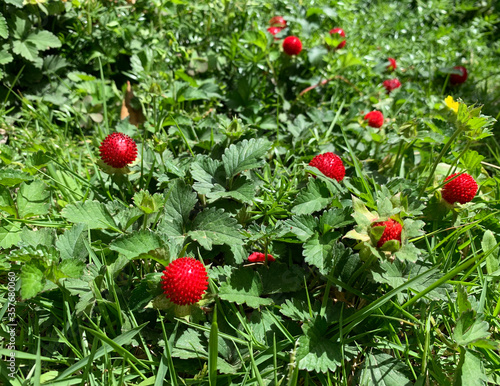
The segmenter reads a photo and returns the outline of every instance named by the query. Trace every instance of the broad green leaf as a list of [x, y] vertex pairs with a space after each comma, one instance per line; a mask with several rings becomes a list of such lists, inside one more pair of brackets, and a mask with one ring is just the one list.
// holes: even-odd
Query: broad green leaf
[[59, 39], [52, 33], [46, 30], [42, 30], [37, 32], [29, 34], [25, 41], [31, 43], [39, 50], [43, 51], [52, 48], [56, 48], [61, 47], [61, 43]]
[[183, 331], [177, 339], [174, 346], [172, 350], [172, 356], [183, 359], [199, 358], [208, 359], [208, 353], [206, 349], [207, 345], [207, 341], [206, 340], [199, 331], [192, 328], [188, 328], [187, 330]]
[[359, 384], [366, 386], [409, 386], [414, 384], [412, 383], [405, 374], [406, 367], [403, 361], [388, 354], [377, 351], [372, 352], [374, 353], [369, 353], [366, 357]]
[[354, 222], [350, 214], [351, 214], [349, 209], [333, 208], [325, 212], [324, 212], [320, 218], [319, 226], [321, 233], [325, 233], [332, 229], [341, 228], [351, 224]]
[[219, 297], [224, 300], [241, 304], [245, 303], [250, 307], [257, 308], [263, 305], [269, 305], [273, 303], [271, 299], [259, 297], [263, 292], [263, 285], [259, 275], [251, 269], [247, 268], [240, 268], [235, 270], [234, 270], [228, 280], [222, 284], [219, 290]]
[[266, 154], [270, 147], [270, 142], [266, 139], [260, 138], [258, 139], [243, 140], [235, 145], [233, 144], [227, 148], [222, 157], [227, 179], [231, 178], [245, 170], [252, 169], [259, 166], [263, 163], [262, 157]]
[[96, 201], [88, 201], [84, 202], [77, 202], [68, 205], [61, 210], [61, 215], [70, 222], [75, 223], [82, 223], [87, 225], [91, 229], [116, 229], [116, 225], [114, 219], [109, 213], [104, 204]]
[[6, 169], [8, 170], [1, 170], [0, 173], [0, 185], [11, 187], [20, 184], [21, 182], [28, 181], [32, 180], [32, 178], [29, 174], [25, 173], [15, 170], [10, 170]]
[[16, 216], [17, 212], [17, 210], [13, 200], [9, 189], [5, 187], [0, 185], [0, 210], [2, 210], [10, 214], [11, 215]]
[[486, 265], [487, 273], [491, 275], [492, 273], [497, 271], [500, 267], [500, 261], [499, 248], [496, 246], [497, 242], [491, 230], [487, 230], [484, 234], [481, 244], [484, 253], [492, 252], [486, 257]]
[[488, 384], [488, 378], [485, 372], [484, 365], [484, 361], [479, 358], [470, 351], [466, 349], [464, 361], [460, 370], [459, 377], [462, 385], [473, 386], [482, 386]]
[[48, 202], [50, 196], [50, 192], [45, 184], [41, 181], [36, 180], [29, 184], [23, 182], [20, 186], [17, 196], [17, 205], [20, 218], [25, 218], [43, 215], [47, 214], [50, 206]]
[[336, 241], [341, 234], [330, 232], [324, 235], [316, 235], [304, 244], [303, 254], [305, 262], [318, 268], [323, 275], [327, 275], [333, 267], [334, 257], [334, 249], [336, 246], [340, 249], [340, 244], [336, 245]]
[[38, 56], [39, 52], [35, 45], [31, 43], [18, 40], [15, 40], [12, 45], [14, 53], [21, 56], [31, 62], [41, 64], [41, 60]]
[[207, 156], [202, 156], [198, 155], [196, 161], [191, 164], [191, 173], [194, 180], [196, 181], [193, 185], [194, 189], [201, 194], [207, 194], [212, 191], [223, 191], [225, 182], [225, 172], [221, 161], [213, 159]]
[[313, 179], [308, 184], [306, 189], [300, 192], [294, 202], [292, 212], [296, 214], [310, 214], [324, 208], [333, 201], [330, 191], [327, 187], [325, 182], [318, 179]]
[[232, 217], [222, 209], [211, 208], [204, 211], [197, 216], [193, 222], [192, 229], [194, 229], [187, 234], [195, 241], [196, 241], [207, 250], [211, 250], [213, 244], [218, 245], [228, 244], [226, 245], [242, 244], [243, 235], [238, 231], [241, 227], [237, 222], [237, 220]]
[[488, 338], [490, 335], [488, 322], [484, 321], [484, 316], [481, 314], [476, 314], [476, 312], [472, 310], [468, 310], [460, 315], [453, 333], [453, 337], [458, 345], [464, 346], [471, 344], [478, 340]]
[[19, 223], [12, 223], [5, 221], [0, 221], [0, 248], [9, 248], [13, 246], [13, 245], [17, 245], [21, 238], [22, 225]]
[[21, 282], [21, 295], [23, 299], [28, 299], [33, 297], [43, 290], [46, 281], [44, 273], [45, 269], [39, 260], [40, 259], [33, 259], [32, 261], [28, 262], [23, 266], [22, 271], [20, 276]]
[[19, 8], [22, 8], [23, 6], [24, 1], [22, 0], [4, 0], [6, 4], [11, 4]]
[[76, 258], [84, 262], [89, 253], [84, 241], [87, 236], [83, 231], [85, 230], [86, 226], [80, 223], [81, 224], [76, 224], [70, 229], [66, 230], [63, 234], [59, 235], [56, 242], [56, 246], [60, 253], [61, 260], [67, 259]]
[[82, 277], [83, 270], [86, 264], [81, 260], [76, 259], [72, 258], [73, 259], [66, 259], [61, 262], [56, 268], [65, 276], [62, 277], [77, 278]]
[[129, 235], [124, 235], [113, 241], [110, 245], [110, 249], [118, 252], [130, 259], [137, 258], [143, 254], [147, 254], [151, 251], [164, 247], [162, 240], [158, 235], [148, 230], [142, 230], [144, 231], [135, 232]]
[[127, 299], [128, 305], [131, 311], [137, 311], [145, 307], [154, 297], [151, 291], [150, 291], [146, 282], [142, 281], [139, 285], [134, 288]]
[[166, 218], [175, 223], [180, 224], [183, 228], [188, 223], [189, 215], [193, 209], [197, 201], [197, 196], [195, 192], [193, 192], [191, 187], [186, 184], [183, 180], [175, 180], [171, 185], [166, 195], [167, 199], [165, 205], [165, 212]]
[[277, 262], [269, 263], [269, 266], [262, 265], [258, 269], [262, 279], [263, 285], [263, 294], [270, 294], [292, 292], [298, 291], [303, 286], [305, 273], [298, 266], [294, 265], [289, 267], [285, 264]]
[[[0, 13], [0, 37], [4, 38], [2, 39], [7, 39], [9, 36], [9, 32], [6, 20], [3, 15], [4, 14]], [[0, 62], [0, 64], [3, 64], [1, 61]]]
[[291, 233], [295, 234], [300, 241], [306, 241], [313, 236], [317, 232], [318, 220], [311, 215], [297, 215], [289, 219], [284, 222], [285, 225], [284, 230]]
[[22, 229], [21, 237], [23, 245], [27, 245], [31, 246], [35, 248], [40, 245], [48, 247], [52, 246], [54, 244], [56, 237], [56, 233], [54, 229], [46, 228], [42, 228], [35, 230], [31, 230], [26, 227]]
[[209, 202], [212, 202], [220, 198], [232, 198], [237, 201], [245, 203], [251, 203], [255, 196], [255, 187], [254, 183], [245, 177], [241, 176], [236, 178], [231, 186], [231, 189], [227, 190], [223, 188], [219, 191], [217, 191], [218, 185], [214, 185], [214, 190], [206, 194], [209, 199]]

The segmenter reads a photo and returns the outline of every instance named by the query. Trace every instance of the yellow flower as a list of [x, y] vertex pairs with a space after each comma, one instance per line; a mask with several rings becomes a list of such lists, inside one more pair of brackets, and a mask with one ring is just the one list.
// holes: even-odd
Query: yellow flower
[[454, 111], [456, 113], [458, 113], [459, 104], [461, 104], [457, 101], [454, 101], [453, 97], [452, 96], [448, 96], [444, 101], [447, 107]]

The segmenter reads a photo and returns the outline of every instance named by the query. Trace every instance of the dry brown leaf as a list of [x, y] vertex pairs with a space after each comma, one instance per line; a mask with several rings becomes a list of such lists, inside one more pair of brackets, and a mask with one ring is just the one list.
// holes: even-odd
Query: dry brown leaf
[[127, 81], [127, 88], [126, 92], [125, 97], [122, 103], [120, 118], [122, 120], [128, 117], [131, 124], [137, 126], [145, 122], [145, 117], [141, 109], [134, 109], [131, 105], [131, 101], [134, 96], [133, 91], [131, 87], [130, 81]]

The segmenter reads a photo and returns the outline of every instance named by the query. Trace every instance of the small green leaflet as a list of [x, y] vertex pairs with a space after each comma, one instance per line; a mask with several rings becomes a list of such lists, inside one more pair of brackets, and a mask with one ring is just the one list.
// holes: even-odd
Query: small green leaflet
[[91, 229], [116, 229], [116, 225], [114, 219], [109, 213], [104, 204], [97, 201], [87, 201], [85, 202], [77, 202], [68, 205], [61, 210], [61, 215], [70, 222], [75, 223], [84, 223]]
[[269, 305], [273, 303], [271, 299], [259, 297], [263, 292], [263, 285], [260, 276], [251, 269], [249, 268], [240, 268], [233, 271], [228, 280], [222, 284], [219, 290], [219, 297], [230, 302], [234, 302], [238, 304], [242, 304], [246, 303], [249, 307], [256, 308], [265, 305]]

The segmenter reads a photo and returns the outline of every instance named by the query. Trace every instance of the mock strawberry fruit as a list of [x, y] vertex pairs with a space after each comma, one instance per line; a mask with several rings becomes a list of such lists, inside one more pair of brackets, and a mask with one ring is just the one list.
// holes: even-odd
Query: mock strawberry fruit
[[396, 249], [399, 249], [401, 242], [402, 225], [397, 221], [393, 219], [386, 220], [388, 221], [377, 222], [372, 224], [372, 228], [377, 227], [385, 226], [381, 237], [377, 242], [377, 248], [383, 248], [384, 244], [389, 241], [394, 240], [399, 242], [399, 247]]
[[278, 27], [282, 28], [286, 27], [287, 22], [286, 21], [282, 16], [274, 16], [269, 20], [269, 24], [273, 27]]
[[175, 260], [168, 265], [163, 272], [162, 281], [162, 289], [168, 299], [172, 302], [178, 305], [190, 305], [198, 302], [202, 297], [208, 287], [208, 276], [204, 265], [199, 261], [190, 257], [183, 257]]
[[[442, 192], [442, 196], [444, 200], [450, 204], [453, 204], [458, 201], [461, 205], [471, 201], [475, 196], [478, 190], [478, 185], [472, 176], [466, 173], [461, 174], [455, 173], [445, 179], [445, 182], [453, 178], [453, 180], [447, 183], [443, 187]], [[457, 174], [459, 177], [454, 178]]]
[[[269, 27], [267, 30], [270, 34], [274, 36], [280, 32], [281, 32], [282, 28], [278, 27]], [[277, 39], [275, 36], [275, 40], [278, 40], [280, 39]]]
[[283, 49], [285, 53], [291, 56], [293, 55], [297, 55], [301, 52], [302, 48], [302, 44], [299, 38], [295, 36], [289, 36], [284, 39], [283, 44]]
[[316, 156], [310, 161], [309, 166], [315, 167], [328, 177], [335, 179], [339, 182], [344, 178], [345, 174], [345, 168], [343, 163], [340, 157], [331, 152], [327, 152]]
[[[249, 262], [254, 263], [259, 262], [263, 262], [266, 260], [265, 258], [265, 254], [260, 252], [252, 252], [254, 253], [250, 254], [248, 258]], [[275, 259], [271, 254], [267, 254], [267, 260], [270, 262], [276, 261], [275, 260]]]
[[368, 113], [364, 116], [364, 120], [367, 120], [370, 127], [376, 128], [380, 128], [382, 127], [384, 122], [384, 118], [383, 114], [379, 111], [374, 110]]
[[[342, 37], [346, 37], [345, 32], [342, 28], [335, 27], [337, 28], [334, 28], [329, 31], [330, 35], [337, 34], [338, 34]], [[346, 40], [344, 40], [339, 44], [338, 44], [336, 48], [339, 49], [343, 48], [346, 44]]]
[[460, 84], [464, 83], [467, 79], [468, 75], [466, 68], [462, 66], [456, 66], [453, 68], [461, 73], [459, 74], [451, 74], [450, 77], [450, 83], [454, 85]]
[[383, 86], [386, 88], [387, 92], [388, 93], [389, 93], [398, 88], [402, 86], [401, 85], [400, 81], [396, 78], [394, 79], [386, 80], [383, 82]]
[[99, 149], [101, 158], [104, 163], [115, 168], [122, 168], [136, 160], [137, 154], [137, 146], [133, 139], [122, 133], [115, 132], [107, 136], [101, 144]]
[[397, 64], [395, 59], [390, 57], [388, 58], [389, 64], [387, 67], [387, 68], [389, 71], [393, 71], [397, 68]]

